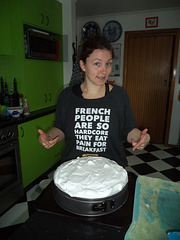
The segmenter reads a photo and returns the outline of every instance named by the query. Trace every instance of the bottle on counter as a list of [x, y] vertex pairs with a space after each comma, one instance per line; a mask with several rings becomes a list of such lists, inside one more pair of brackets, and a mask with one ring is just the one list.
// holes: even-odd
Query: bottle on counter
[[23, 107], [23, 94], [19, 94], [19, 103], [20, 107]]
[[5, 81], [5, 85], [3, 97], [3, 103], [5, 106], [9, 106], [9, 96], [7, 83]]
[[13, 82], [14, 90], [13, 96], [14, 100], [14, 105], [15, 107], [19, 106], [19, 95], [17, 89], [17, 82], [15, 77]]
[[4, 104], [3, 100], [4, 92], [4, 84], [3, 79], [1, 76], [0, 83], [1, 87], [0, 92], [0, 105], [3, 105]]
[[27, 99], [25, 96], [23, 107], [24, 111], [23, 109], [24, 115], [29, 115], [30, 114], [29, 109], [29, 104], [27, 103]]
[[14, 103], [13, 90], [14, 89], [10, 88], [9, 101], [9, 107], [14, 107]]

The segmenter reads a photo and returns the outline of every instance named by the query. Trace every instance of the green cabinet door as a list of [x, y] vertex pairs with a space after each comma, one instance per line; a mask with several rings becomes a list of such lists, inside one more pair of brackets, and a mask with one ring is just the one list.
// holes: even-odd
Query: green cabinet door
[[31, 183], [49, 169], [61, 159], [61, 155], [64, 146], [64, 142], [58, 143], [50, 149], [45, 149], [39, 142], [39, 136], [38, 129], [40, 128], [45, 132], [49, 130], [52, 126], [55, 118], [55, 113], [50, 114], [28, 122], [23, 123], [18, 126], [19, 137], [20, 151], [21, 162], [23, 182], [23, 186], [25, 187]]
[[12, 51], [11, 36], [10, 16], [9, 11], [9, 1], [7, 0], [1, 0], [0, 3], [0, 55], [12, 55]]
[[36, 27], [50, 31], [55, 33], [62, 34], [62, 4], [59, 2], [55, 0], [21, 0], [22, 12], [22, 16], [23, 22]]
[[46, 26], [47, 31], [48, 30], [59, 34], [62, 35], [62, 4], [56, 0], [52, 1], [53, 0], [44, 0], [43, 3], [44, 9], [44, 14], [47, 22], [45, 22]]
[[26, 92], [25, 94], [27, 97], [30, 108], [30, 111], [33, 111], [51, 106], [56, 105], [59, 93], [62, 91], [63, 87], [63, 83], [62, 79], [63, 79], [62, 67], [62, 63], [60, 61], [54, 62], [54, 61], [30, 60], [25, 60], [25, 76], [24, 74], [25, 82], [25, 86]]

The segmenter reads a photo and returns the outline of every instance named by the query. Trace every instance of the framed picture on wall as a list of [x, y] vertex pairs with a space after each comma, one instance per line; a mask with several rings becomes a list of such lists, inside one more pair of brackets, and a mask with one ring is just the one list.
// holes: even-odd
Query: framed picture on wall
[[110, 76], [120, 76], [120, 65], [121, 49], [121, 44], [112, 44], [112, 45], [114, 52], [114, 58], [112, 64], [112, 70]]
[[151, 18], [146, 18], [145, 23], [145, 27], [147, 28], [158, 27], [158, 17], [149, 17]]

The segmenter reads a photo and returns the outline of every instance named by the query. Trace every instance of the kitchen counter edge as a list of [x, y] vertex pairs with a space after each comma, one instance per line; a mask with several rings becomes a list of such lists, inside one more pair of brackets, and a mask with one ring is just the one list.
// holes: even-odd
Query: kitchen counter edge
[[11, 116], [8, 116], [7, 121], [5, 120], [2, 122], [0, 122], [0, 128], [8, 127], [8, 126], [16, 124], [19, 125], [19, 124], [27, 122], [38, 118], [55, 112], [56, 110], [56, 106], [52, 106], [50, 107], [38, 110], [32, 112], [31, 111], [29, 115], [23, 115], [23, 114], [19, 117], [16, 118]]

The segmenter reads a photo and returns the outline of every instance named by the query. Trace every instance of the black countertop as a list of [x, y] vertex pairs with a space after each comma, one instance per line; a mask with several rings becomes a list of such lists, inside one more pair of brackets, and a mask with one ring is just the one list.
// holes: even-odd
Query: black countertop
[[132, 221], [135, 186], [137, 177], [132, 173], [128, 173], [129, 177], [128, 190], [129, 191], [128, 198], [124, 205], [119, 209], [109, 214], [95, 217], [78, 216], [72, 213], [68, 212], [60, 207], [56, 202], [53, 195], [53, 182], [49, 184], [49, 185], [42, 193], [33, 203], [34, 212], [27, 221], [22, 225], [19, 228], [8, 240], [34, 239], [41, 240], [39, 239], [47, 240], [51, 239], [58, 240], [101, 240], [99, 239], [108, 240], [112, 239], [115, 240], [123, 240], [126, 233]]
[[115, 240], [119, 240], [124, 239], [125, 234], [124, 229], [120, 229], [115, 227], [87, 221], [83, 221], [79, 219], [74, 219], [68, 216], [63, 216], [45, 212], [35, 212], [28, 221], [15, 232], [8, 240], [25, 240], [23, 239], [30, 240], [51, 240], [49, 239], [58, 240], [101, 240], [99, 239], [108, 240], [112, 239]]
[[8, 127], [8, 126], [16, 124], [20, 124], [25, 122], [30, 121], [37, 118], [41, 117], [54, 112], [56, 111], [56, 106], [53, 106], [46, 108], [31, 112], [30, 113], [30, 114], [25, 116], [25, 115], [22, 114], [21, 116], [16, 118], [11, 116], [12, 115], [6, 116], [0, 116], [0, 128]]
[[[109, 214], [96, 217], [90, 216], [92, 217], [78, 216], [78, 219], [91, 221], [100, 223], [101, 224], [105, 224], [123, 228], [129, 227], [130, 224], [132, 220], [133, 204], [134, 201], [135, 185], [137, 177], [134, 173], [130, 172], [128, 174], [129, 181], [128, 184], [128, 196], [127, 200], [123, 206], [114, 212], [113, 212]], [[50, 184], [47, 188], [39, 197], [33, 204], [35, 209], [42, 211], [68, 216], [77, 219], [77, 215], [70, 212], [68, 212], [61, 207], [59, 205], [55, 200], [54, 198], [53, 187], [53, 183], [50, 183]]]

